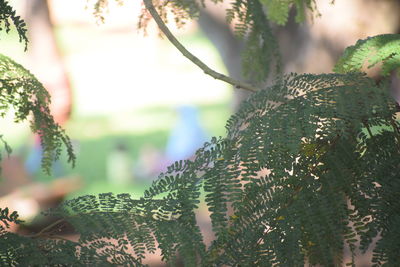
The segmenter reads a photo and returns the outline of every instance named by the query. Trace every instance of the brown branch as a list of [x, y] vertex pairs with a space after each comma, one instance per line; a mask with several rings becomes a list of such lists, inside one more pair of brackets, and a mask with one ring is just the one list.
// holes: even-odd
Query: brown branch
[[36, 238], [47, 234], [45, 232], [49, 230], [59, 224], [64, 222], [66, 220], [62, 219], [60, 219], [56, 221], [47, 226], [37, 233], [36, 233], [32, 235], [26, 236], [27, 237], [32, 238]]
[[198, 58], [188, 51], [175, 37], [170, 31], [163, 21], [153, 5], [152, 0], [143, 0], [146, 8], [150, 13], [154, 19], [157, 24], [159, 28], [173, 45], [187, 58], [200, 68], [207, 74], [216, 79], [221, 80], [232, 85], [236, 88], [240, 88], [254, 92], [258, 91], [259, 89], [253, 86], [234, 79], [223, 74], [219, 73], [215, 71], [210, 68]]

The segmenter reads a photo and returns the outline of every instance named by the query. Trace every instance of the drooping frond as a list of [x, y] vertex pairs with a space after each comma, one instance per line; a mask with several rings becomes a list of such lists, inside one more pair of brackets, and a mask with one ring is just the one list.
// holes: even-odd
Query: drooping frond
[[50, 172], [50, 168], [53, 161], [59, 157], [62, 149], [63, 144], [66, 147], [69, 159], [74, 164], [75, 158], [69, 138], [61, 127], [55, 123], [49, 109], [50, 96], [41, 83], [26, 69], [6, 56], [0, 54], [0, 99], [1, 103], [0, 110], [0, 116], [4, 117], [11, 108], [15, 111], [15, 122], [20, 122], [26, 120], [31, 116], [31, 128], [33, 132], [38, 134], [41, 138], [41, 142], [43, 149], [42, 165], [45, 171]]
[[16, 29], [18, 33], [20, 42], [24, 42], [25, 46], [25, 50], [27, 50], [28, 39], [27, 38], [26, 33], [27, 31], [25, 22], [18, 16], [16, 15], [16, 11], [9, 5], [7, 0], [0, 0], [0, 31], [4, 30], [8, 33], [11, 29], [11, 25], [10, 20]]
[[[161, 249], [164, 260], [173, 265], [176, 255], [180, 255], [186, 266], [302, 266], [307, 262], [312, 265], [339, 266], [343, 264], [343, 250], [346, 246], [355, 257], [357, 249], [366, 250], [376, 236], [379, 240], [374, 248], [373, 261], [379, 266], [383, 264], [397, 265], [400, 234], [398, 223], [400, 182], [398, 174], [400, 143], [399, 124], [394, 117], [397, 107], [383, 85], [376, 85], [374, 81], [358, 74], [295, 75], [291, 74], [270, 87], [251, 96], [227, 122], [227, 138], [214, 138], [197, 151], [194, 159], [176, 162], [156, 180], [139, 200], [134, 200], [128, 195], [102, 194], [98, 196], [86, 196], [67, 202], [52, 213], [64, 218], [59, 224], [35, 236], [34, 242], [46, 236], [56, 238], [56, 231], [62, 223], [68, 222], [81, 234], [78, 243], [52, 241], [46, 248], [62, 251], [62, 245], [67, 246], [73, 263], [83, 258], [77, 251], [86, 251], [86, 265], [102, 262], [113, 264], [141, 266], [146, 252], [151, 253], [157, 248]], [[207, 249], [195, 217], [195, 211], [202, 200], [209, 209], [215, 239]], [[5, 252], [0, 245], [0, 254]]]
[[270, 76], [271, 70], [271, 66], [276, 66], [275, 74], [280, 74], [281, 70], [281, 61], [279, 49], [278, 49], [276, 40], [267, 17], [263, 10], [262, 5], [256, 0], [250, 0], [241, 3], [242, 7], [240, 8], [246, 7], [246, 16], [242, 18], [240, 14], [241, 10], [234, 6], [231, 10], [228, 10], [228, 14], [232, 12], [235, 13], [239, 21], [235, 26], [236, 31], [238, 35], [245, 38], [245, 46], [242, 55], [242, 59], [243, 73], [245, 77], [257, 83], [262, 83]]
[[346, 73], [358, 71], [361, 71], [367, 62], [368, 63], [367, 68], [371, 68], [377, 64], [382, 62], [381, 75], [387, 76], [394, 70], [398, 69], [400, 65], [400, 34], [385, 34], [366, 38], [368, 39], [358, 40], [356, 44], [347, 48], [344, 53], [335, 66], [334, 71], [340, 73]]
[[316, 10], [316, 5], [315, 0], [260, 0], [261, 3], [265, 5], [270, 20], [280, 25], [284, 25], [287, 23], [290, 9], [294, 6], [297, 12], [296, 15], [296, 22], [303, 22], [305, 18], [306, 7], [312, 11]]
[[[100, 22], [104, 24], [105, 20], [104, 14], [108, 12], [109, 11], [108, 9], [110, 0], [95, 0], [95, 2], [93, 6], [93, 13], [94, 17]], [[123, 5], [124, 1], [125, 0], [112, 0], [115, 2], [119, 5]], [[92, 1], [93, 0], [86, 0], [87, 2], [88, 3]]]
[[[200, 9], [202, 4], [197, 1], [193, 0], [173, 0], [169, 1], [161, 0], [153, 0], [152, 3], [158, 13], [164, 22], [164, 23], [168, 23], [171, 17], [171, 13], [174, 21], [178, 28], [180, 28], [184, 26], [188, 20], [197, 19], [199, 15]], [[145, 29], [151, 19], [151, 16], [145, 8], [143, 8], [139, 18], [138, 27], [140, 29]]]

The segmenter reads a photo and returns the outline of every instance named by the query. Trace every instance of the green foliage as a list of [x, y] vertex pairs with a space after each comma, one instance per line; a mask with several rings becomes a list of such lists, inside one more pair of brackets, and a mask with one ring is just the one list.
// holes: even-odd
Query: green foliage
[[[86, 265], [94, 265], [105, 259], [105, 263], [141, 266], [145, 252], [154, 252], [156, 247], [162, 250], [163, 259], [173, 265], [178, 252], [186, 266], [302, 266], [307, 261], [313, 265], [341, 265], [343, 248], [347, 245], [355, 257], [357, 248], [365, 251], [379, 233], [380, 239], [374, 250], [374, 261], [378, 264], [397, 265], [400, 233], [397, 226], [399, 205], [397, 196], [400, 189], [397, 172], [400, 146], [399, 125], [394, 118], [397, 106], [388, 94], [385, 85], [376, 85], [373, 80], [357, 74], [290, 75], [279, 81], [273, 86], [252, 95], [227, 122], [227, 138], [214, 138], [197, 151], [195, 159], [176, 162], [156, 180], [138, 201], [126, 194], [114, 195], [110, 193], [97, 196], [86, 196], [66, 202], [51, 213], [65, 218], [34, 238], [31, 245], [24, 238], [26, 246], [36, 246], [39, 238], [49, 251], [87, 251]], [[195, 210], [203, 200], [210, 213], [215, 239], [207, 249], [196, 221]], [[78, 243], [45, 241], [44, 237], [56, 238], [58, 227], [67, 221], [81, 234]], [[71, 263], [81, 261], [82, 254], [69, 254]], [[41, 257], [37, 264], [42, 264], [48, 259]], [[204, 201], [200, 192], [205, 194]]]
[[[61, 152], [61, 145], [66, 145], [69, 160], [74, 163], [75, 159], [70, 141], [61, 128], [54, 121], [50, 113], [49, 108], [50, 96], [41, 83], [27, 70], [9, 58], [0, 54], [0, 116], [4, 117], [9, 110], [15, 111], [15, 122], [20, 122], [27, 119], [31, 115], [31, 127], [32, 131], [40, 136], [43, 150], [42, 166], [46, 172], [50, 173], [52, 161], [58, 158]], [[11, 214], [7, 208], [0, 208], [0, 247], [2, 248], [0, 254], [0, 265], [14, 266], [19, 265], [28, 266], [36, 261], [41, 260], [47, 264], [53, 265], [53, 263], [73, 263], [73, 257], [69, 256], [74, 252], [70, 248], [76, 249], [73, 245], [68, 247], [68, 242], [59, 241], [49, 242], [37, 241], [19, 236], [8, 231], [10, 224], [20, 224], [22, 221], [18, 219], [18, 214], [14, 210]], [[10, 20], [15, 27], [18, 33], [21, 42], [25, 42], [25, 49], [26, 51], [28, 41], [26, 35], [26, 24], [16, 13], [8, 3], [7, 1], [0, 0], [0, 30], [5, 30], [7, 34], [11, 28]], [[11, 153], [11, 149], [0, 134], [1, 141], [7, 154]], [[48, 249], [49, 246], [53, 248], [52, 243], [56, 244], [63, 243], [63, 250]], [[86, 255], [84, 248], [80, 254]]]
[[22, 221], [17, 218], [19, 217], [18, 215], [16, 211], [15, 211], [10, 214], [10, 213], [8, 208], [3, 208], [5, 209], [0, 208], [0, 223], [1, 221], [0, 228], [0, 233], [3, 234], [6, 232], [6, 228], [7, 230], [10, 226], [10, 223], [20, 224]]
[[[0, 231], [0, 259], [3, 265], [65, 265], [100, 266], [115, 265], [142, 266], [145, 253], [153, 253], [159, 248], [164, 260], [174, 267], [178, 253], [186, 266], [304, 266], [306, 262], [313, 266], [343, 266], [343, 249], [348, 248], [353, 259], [374, 244], [372, 262], [377, 266], [399, 266], [398, 253], [400, 248], [399, 203], [400, 182], [398, 172], [400, 157], [400, 126], [395, 117], [398, 106], [390, 96], [387, 83], [378, 83], [360, 74], [352, 72], [348, 74], [299, 75], [292, 74], [277, 78], [275, 84], [252, 95], [226, 123], [227, 137], [213, 138], [197, 151], [194, 159], [175, 162], [149, 188], [140, 199], [133, 199], [127, 194], [115, 195], [111, 193], [82, 197], [68, 201], [49, 213], [62, 218], [33, 236], [21, 236], [5, 231]], [[238, 19], [237, 30], [248, 38], [251, 49], [247, 56], [264, 57], [270, 32], [268, 18], [258, 0], [236, 0], [228, 13], [231, 19]], [[174, 9], [178, 18], [194, 18], [198, 11], [196, 1], [153, 1], [159, 12], [166, 19], [166, 8]], [[206, 246], [196, 219], [196, 212], [204, 204], [209, 212], [215, 238], [210, 246]], [[18, 73], [17, 69], [25, 74], [14, 79], [18, 82], [9, 82], [10, 94], [21, 94], [16, 84], [27, 82], [25, 78], [30, 77], [29, 87], [41, 88], [36, 80], [17, 65], [6, 58], [8, 72]], [[80, 235], [77, 242], [65, 240], [56, 234], [66, 224], [71, 224]], [[0, 218], [3, 223], [10, 221], [18, 223], [16, 214], [3, 210]], [[36, 117], [46, 116], [48, 109], [27, 109], [21, 104], [22, 115], [32, 110]], [[269, 61], [254, 63], [263, 78], [268, 73], [265, 66]], [[48, 96], [38, 88], [32, 100], [45, 102]], [[276, 18], [280, 18], [289, 9], [276, 7]], [[39, 131], [43, 122], [39, 123], [32, 128]], [[342, 59], [342, 65], [350, 64], [348, 59]], [[31, 108], [30, 95], [25, 98]], [[345, 262], [353, 267], [355, 262]], [[249, 71], [250, 76], [258, 73]]]
[[[15, 113], [15, 122], [20, 122], [26, 120], [32, 114], [31, 125], [32, 131], [41, 137], [41, 144], [43, 149], [42, 166], [47, 173], [50, 173], [51, 164], [55, 160], [59, 158], [62, 148], [62, 144], [66, 146], [69, 161], [74, 165], [75, 158], [69, 138], [57, 123], [55, 123], [49, 109], [50, 97], [48, 93], [40, 82], [26, 69], [11, 59], [4, 55], [0, 54], [0, 116], [4, 117], [11, 108]], [[24, 42], [26, 51], [28, 42], [26, 34], [26, 23], [18, 16], [16, 16], [16, 11], [10, 6], [6, 0], [0, 0], [0, 31], [5, 29], [7, 34], [11, 28], [10, 19], [18, 33], [20, 42]], [[11, 149], [0, 134], [0, 139], [4, 146], [5, 151], [9, 154]], [[0, 160], [2, 158], [0, 153]]]
[[55, 123], [49, 109], [48, 104], [50, 100], [50, 96], [41, 83], [27, 70], [11, 59], [5, 56], [0, 54], [0, 116], [4, 117], [11, 108], [15, 111], [15, 122], [20, 122], [28, 119], [29, 116], [32, 115], [31, 124], [31, 130], [36, 133], [41, 137], [41, 143], [43, 150], [42, 165], [46, 172], [50, 173], [51, 164], [55, 160], [59, 158], [63, 144], [67, 149], [69, 161], [74, 162], [75, 158], [72, 150], [72, 146], [68, 137], [58, 124]]
[[335, 66], [334, 71], [340, 73], [346, 73], [358, 71], [361, 71], [367, 61], [369, 69], [379, 63], [382, 63], [381, 72], [382, 76], [387, 76], [394, 70], [398, 69], [400, 65], [400, 34], [384, 34], [366, 38], [368, 39], [358, 40], [356, 44], [347, 48], [344, 53]]
[[27, 50], [28, 39], [27, 38], [26, 33], [27, 31], [25, 22], [18, 16], [16, 16], [16, 11], [10, 6], [6, 0], [0, 0], [0, 31], [4, 30], [8, 33], [11, 29], [11, 26], [10, 19], [17, 31], [19, 36], [19, 41], [25, 43], [25, 50]]
[[[236, 33], [240, 36], [243, 37], [247, 35], [245, 46], [242, 56], [243, 73], [245, 77], [250, 79], [255, 82], [260, 83], [264, 82], [270, 75], [272, 62], [276, 67], [276, 74], [281, 74], [281, 60], [279, 51], [275, 37], [272, 32], [269, 21], [265, 13], [261, 4], [256, 0], [249, 0], [251, 1], [240, 2], [240, 5], [233, 4], [231, 9], [227, 11], [227, 17], [228, 21], [236, 17], [239, 21], [235, 26]], [[246, 16], [242, 16], [243, 9], [245, 9]]]
[[311, 10], [315, 10], [316, 6], [315, 0], [260, 0], [261, 3], [264, 4], [267, 9], [270, 20], [280, 25], [284, 25], [287, 23], [290, 9], [295, 6], [297, 11], [296, 18], [296, 22], [303, 22], [305, 18], [306, 7]]
[[93, 266], [92, 263], [95, 266], [100, 266], [97, 264], [102, 264], [101, 266], [113, 266], [110, 264], [106, 264], [106, 257], [102, 256], [101, 255], [83, 247], [78, 250], [73, 242], [65, 240], [47, 240], [25, 237], [9, 232], [0, 232], [0, 244], [1, 248], [0, 255], [0, 264], [3, 266]]

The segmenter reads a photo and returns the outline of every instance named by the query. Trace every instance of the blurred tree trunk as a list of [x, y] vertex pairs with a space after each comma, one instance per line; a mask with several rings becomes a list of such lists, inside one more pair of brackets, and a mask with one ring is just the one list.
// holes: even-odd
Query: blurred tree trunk
[[31, 60], [31, 64], [30, 69], [44, 85], [51, 95], [51, 103], [50, 107], [52, 114], [57, 122], [61, 124], [65, 123], [68, 119], [70, 115], [72, 103], [72, 96], [70, 84], [65, 67], [62, 61], [62, 56], [55, 37], [53, 24], [51, 20], [48, 2], [45, 0], [26, 0], [26, 9], [25, 20], [28, 26], [29, 42], [30, 45], [28, 50]]
[[[233, 32], [228, 24], [226, 24], [222, 10], [219, 14], [214, 12], [213, 13], [209, 12], [209, 8], [213, 5], [209, 5], [207, 8], [202, 10], [198, 22], [199, 26], [209, 40], [211, 41], [218, 51], [230, 77], [239, 80], [243, 80], [241, 60], [241, 52], [244, 45], [243, 41], [235, 37]], [[235, 110], [239, 103], [249, 95], [248, 91], [241, 89], [235, 89], [234, 97], [232, 107]]]

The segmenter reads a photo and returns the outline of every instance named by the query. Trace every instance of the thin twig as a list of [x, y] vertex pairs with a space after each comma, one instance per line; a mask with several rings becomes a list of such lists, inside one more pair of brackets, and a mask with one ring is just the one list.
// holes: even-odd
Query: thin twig
[[44, 228], [40, 231], [39, 232], [32, 235], [26, 237], [35, 238], [39, 237], [43, 235], [44, 235], [47, 230], [49, 230], [55, 226], [65, 221], [64, 219], [60, 219], [56, 221]]
[[153, 5], [152, 0], [143, 0], [145, 5], [145, 6], [152, 16], [157, 24], [159, 28], [174, 46], [187, 58], [203, 70], [207, 74], [211, 76], [216, 79], [224, 81], [232, 85], [236, 88], [240, 88], [254, 92], [258, 91], [259, 89], [249, 84], [244, 83], [222, 74], [215, 71], [210, 68], [198, 58], [188, 51], [175, 37], [170, 31], [163, 21]]
[[364, 121], [362, 122], [364, 126], [367, 130], [369, 135], [370, 135], [370, 138], [374, 137], [373, 136], [372, 132], [370, 128], [366, 122], [367, 121]]
[[73, 241], [64, 237], [60, 235], [50, 234], [44, 234], [40, 237], [42, 237], [50, 239], [62, 240], [66, 242], [70, 242], [73, 243], [78, 244], [78, 242]]

